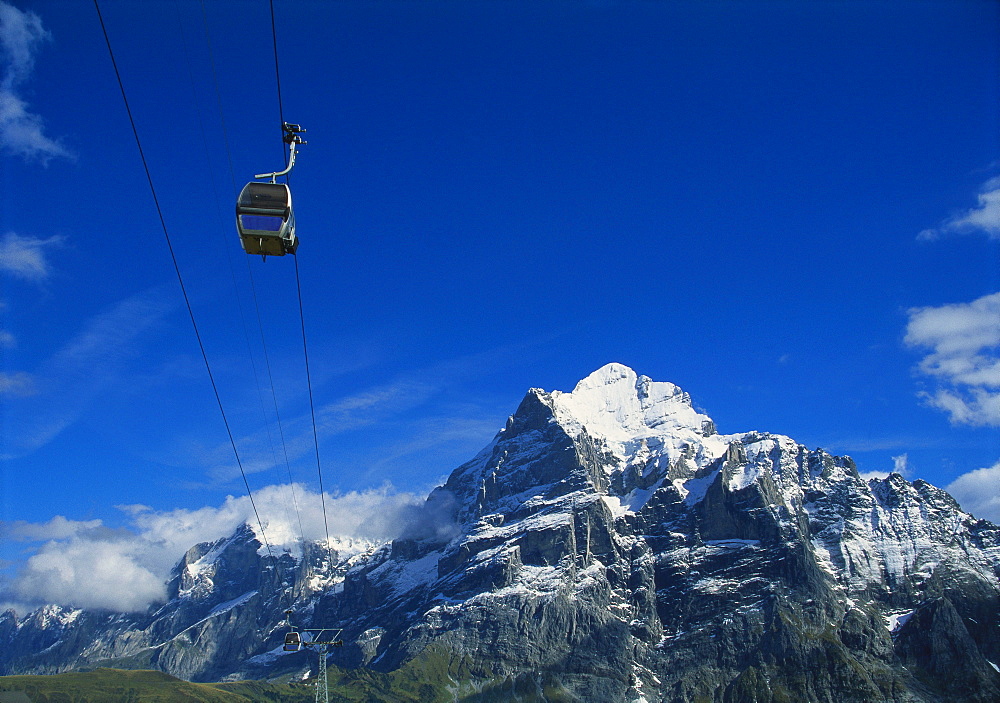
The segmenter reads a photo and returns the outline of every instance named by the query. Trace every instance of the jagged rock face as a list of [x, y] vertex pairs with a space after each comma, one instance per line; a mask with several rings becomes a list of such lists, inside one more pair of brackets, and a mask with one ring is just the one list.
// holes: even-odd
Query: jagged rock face
[[0, 617], [0, 634], [6, 646], [0, 651], [2, 673], [51, 673], [102, 666], [159, 669], [194, 681], [213, 681], [228, 677], [294, 670], [307, 671], [309, 664], [304, 656], [293, 656], [277, 662], [268, 653], [279, 649], [285, 629], [285, 610], [291, 606], [306, 607], [326, 588], [338, 582], [356, 555], [340, 560], [331, 567], [330, 558], [338, 554], [309, 544], [299, 560], [286, 553], [269, 557], [251, 528], [246, 524], [229, 537], [193, 546], [175, 567], [167, 584], [168, 602], [145, 613], [124, 614], [47, 606], [18, 621], [9, 612]]
[[169, 585], [171, 601], [143, 618], [50, 610], [17, 622], [0, 619], [0, 636], [11, 644], [0, 657], [9, 671], [56, 670], [114, 657], [140, 657], [147, 664], [190, 678], [268, 675], [306, 665], [301, 654], [279, 656], [280, 613], [290, 601], [300, 622], [344, 627], [345, 646], [332, 655], [338, 664], [391, 670], [428, 648], [449, 652], [474, 679], [517, 680], [579, 700], [637, 701], [1000, 701], [1000, 528], [964, 513], [947, 494], [922, 481], [863, 481], [851, 460], [804, 448], [787, 437], [755, 432], [722, 436], [679, 387], [640, 376], [614, 363], [590, 375], [570, 394], [532, 389], [495, 440], [430, 495], [425, 510], [405, 536], [338, 566], [307, 559], [261, 557], [251, 532], [191, 550], [180, 562]]
[[[941, 676], [916, 677], [904, 667], [883, 615], [897, 616], [950, 589], [943, 597], [970, 621], [990, 623], [967, 636], [985, 661], [997, 661], [998, 561], [996, 528], [964, 514], [949, 496], [923, 482], [908, 483], [897, 475], [870, 483], [860, 479], [852, 460], [806, 449], [789, 438], [761, 433], [719, 436], [711, 420], [695, 411], [687, 395], [671, 384], [654, 383], [616, 364], [591, 375], [570, 394], [531, 391], [494, 442], [472, 461], [456, 470], [433, 501], [452, 507], [458, 535], [444, 544], [431, 539], [398, 541], [348, 577], [342, 594], [324, 601], [327, 615], [362, 631], [376, 623], [384, 630], [376, 653], [353, 658], [349, 647], [340, 656], [345, 664], [363, 660], [390, 670], [431, 642], [442, 642], [480, 664], [480, 676], [512, 676], [525, 671], [557, 676], [566, 690], [582, 699], [713, 700], [988, 700], [1000, 694], [1000, 678], [990, 664], [969, 669], [979, 688], [956, 692]], [[353, 615], [362, 593], [369, 609], [361, 619]], [[915, 625], [905, 624], [896, 634], [909, 636]]]

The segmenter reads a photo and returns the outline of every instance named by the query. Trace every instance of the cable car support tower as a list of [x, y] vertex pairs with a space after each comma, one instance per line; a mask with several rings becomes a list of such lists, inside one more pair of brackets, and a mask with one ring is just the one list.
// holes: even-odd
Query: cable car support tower
[[[315, 703], [329, 703], [329, 695], [327, 673], [327, 658], [329, 646], [338, 647], [343, 645], [343, 639], [338, 639], [343, 629], [323, 628], [295, 628], [291, 623], [292, 610], [287, 610], [286, 619], [289, 629], [285, 636], [283, 650], [288, 651], [299, 651], [303, 646], [316, 648], [319, 658], [318, 672], [316, 686]], [[307, 641], [302, 638], [301, 633], [312, 633], [312, 638]]]

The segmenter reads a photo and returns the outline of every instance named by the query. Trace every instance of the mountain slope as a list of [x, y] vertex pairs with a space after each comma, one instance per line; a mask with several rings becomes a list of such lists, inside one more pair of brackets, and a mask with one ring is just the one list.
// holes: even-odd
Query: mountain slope
[[[168, 604], [140, 617], [51, 609], [0, 622], [0, 634], [9, 644], [0, 659], [8, 671], [52, 671], [109, 660], [159, 668], [192, 679], [290, 674], [311, 664], [305, 653], [280, 654], [281, 611], [291, 601], [297, 622], [344, 627], [345, 646], [334, 651], [332, 662], [392, 672], [427, 651], [445, 652], [471, 682], [516, 684], [536, 697], [620, 701], [996, 701], [1000, 693], [1000, 528], [966, 514], [946, 493], [922, 481], [862, 480], [851, 460], [808, 449], [786, 437], [757, 432], [722, 436], [682, 390], [611, 363], [580, 382], [571, 394], [531, 389], [495, 440], [430, 495], [422, 512], [402, 537], [331, 566], [315, 550], [302, 559], [261, 557], [249, 527], [226, 541], [197, 547], [177, 566]], [[204, 581], [206, 557], [216, 577]]]
[[51, 676], [18, 676], [0, 677], [0, 692], [20, 692], [30, 701], [72, 701], [76, 703], [118, 703], [134, 701], [148, 703], [183, 701], [210, 703], [247, 703], [279, 701], [290, 703], [307, 703], [314, 700], [314, 691], [305, 688], [253, 683], [223, 684], [193, 684], [157, 671], [128, 671], [99, 669], [80, 673], [67, 673]]

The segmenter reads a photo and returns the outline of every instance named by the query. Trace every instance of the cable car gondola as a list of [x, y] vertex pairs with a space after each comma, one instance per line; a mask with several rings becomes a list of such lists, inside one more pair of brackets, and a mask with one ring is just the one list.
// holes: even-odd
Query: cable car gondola
[[295, 233], [295, 221], [290, 190], [287, 184], [252, 181], [245, 186], [239, 196], [236, 208], [237, 226], [244, 251], [248, 254], [280, 256], [287, 254], [294, 254], [298, 245], [298, 240]]
[[236, 202], [236, 222], [243, 249], [247, 254], [281, 256], [295, 253], [298, 245], [298, 239], [295, 232], [295, 221], [290, 189], [287, 183], [276, 183], [277, 177], [287, 175], [294, 166], [298, 144], [306, 144], [298, 134], [305, 131], [298, 124], [283, 123], [284, 142], [289, 145], [289, 160], [286, 168], [279, 172], [255, 175], [256, 179], [270, 178], [270, 182], [252, 181], [243, 188]]
[[284, 640], [284, 645], [283, 647], [284, 651], [299, 651], [302, 644], [300, 634], [301, 633], [293, 631], [286, 633]]

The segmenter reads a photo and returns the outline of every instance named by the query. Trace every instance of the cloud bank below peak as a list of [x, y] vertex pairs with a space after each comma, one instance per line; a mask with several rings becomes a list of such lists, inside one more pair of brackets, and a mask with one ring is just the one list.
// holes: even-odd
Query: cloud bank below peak
[[[122, 612], [139, 612], [165, 599], [168, 573], [190, 547], [229, 536], [242, 524], [250, 524], [260, 537], [254, 507], [247, 495], [238, 497], [228, 496], [220, 506], [159, 511], [141, 505], [118, 506], [128, 517], [125, 528], [109, 528], [100, 520], [77, 521], [58, 516], [44, 523], [13, 522], [0, 524], [0, 537], [11, 542], [34, 543], [33, 553], [5, 587], [0, 599], [25, 610], [49, 603]], [[415, 494], [395, 491], [388, 484], [368, 491], [324, 495], [331, 538], [350, 538], [374, 541], [386, 541], [404, 532], [409, 524], [422, 515], [423, 499]], [[299, 539], [322, 540], [326, 530], [321, 496], [298, 483], [266, 486], [254, 492], [254, 501], [269, 543], [273, 549], [295, 551]]]

